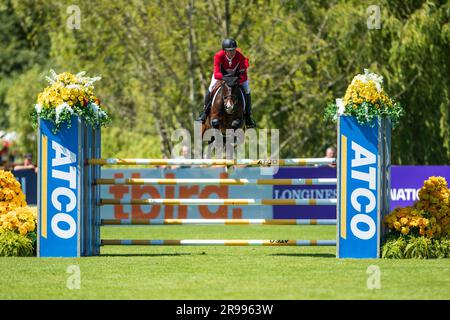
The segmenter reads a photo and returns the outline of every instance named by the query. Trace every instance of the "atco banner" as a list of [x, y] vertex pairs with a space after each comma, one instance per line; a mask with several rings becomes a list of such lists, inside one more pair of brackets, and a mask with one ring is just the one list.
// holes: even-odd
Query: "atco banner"
[[383, 157], [389, 153], [382, 145], [389, 145], [390, 141], [383, 140], [389, 136], [384, 131], [390, 132], [390, 128], [386, 127], [383, 121], [375, 120], [373, 125], [360, 125], [354, 117], [339, 116], [338, 148], [339, 152], [338, 159], [338, 179], [339, 183], [338, 202], [337, 208], [338, 212], [337, 220], [338, 224], [338, 258], [375, 258], [379, 257], [382, 216], [382, 210], [388, 201], [384, 198], [390, 195], [386, 189], [388, 185], [381, 185], [381, 175], [386, 176], [390, 181], [390, 173], [385, 171], [388, 166]]
[[41, 119], [39, 124], [40, 172], [38, 179], [38, 187], [41, 200], [39, 206], [38, 254], [41, 257], [72, 257], [80, 255], [79, 232], [80, 217], [79, 213], [80, 167], [79, 158], [81, 144], [78, 140], [79, 134], [79, 127], [77, 118], [73, 117], [70, 128], [61, 128], [68, 131], [64, 136], [52, 133], [53, 125], [49, 122]]

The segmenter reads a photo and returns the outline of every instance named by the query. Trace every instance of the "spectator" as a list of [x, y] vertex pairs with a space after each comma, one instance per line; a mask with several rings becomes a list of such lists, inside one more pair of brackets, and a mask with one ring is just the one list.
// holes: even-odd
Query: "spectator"
[[24, 160], [23, 165], [18, 165], [14, 166], [14, 170], [26, 170], [33, 169], [37, 170], [37, 167], [33, 164], [32, 159], [32, 154], [27, 154], [24, 156]]
[[5, 162], [5, 164], [8, 160], [9, 150], [9, 143], [5, 140], [0, 140], [0, 162]]
[[190, 151], [189, 146], [183, 145], [181, 149], [181, 154], [180, 158], [183, 159], [190, 159]]
[[[325, 154], [325, 158], [336, 158], [336, 148], [332, 146], [331, 146], [327, 148]], [[334, 163], [329, 164], [330, 167], [336, 167], [336, 161], [332, 162]]]
[[[175, 158], [178, 159], [191, 159], [190, 154], [190, 150], [189, 146], [185, 145], [183, 145], [180, 151], [180, 155]], [[186, 168], [191, 167], [193, 166], [185, 165], [181, 165], [179, 166], [174, 166], [177, 168]]]

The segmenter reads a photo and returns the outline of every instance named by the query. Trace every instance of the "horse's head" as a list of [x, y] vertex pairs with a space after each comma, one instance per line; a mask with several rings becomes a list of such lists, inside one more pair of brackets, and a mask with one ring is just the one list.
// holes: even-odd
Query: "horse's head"
[[238, 77], [234, 76], [224, 76], [223, 79], [224, 80], [222, 92], [223, 96], [223, 99], [224, 109], [227, 114], [232, 114], [235, 110], [235, 109], [239, 102], [238, 97]]
[[237, 64], [234, 69], [229, 72], [228, 74], [223, 77], [223, 91], [224, 109], [227, 114], [232, 114], [235, 110], [239, 102], [238, 97], [239, 91], [238, 87], [239, 81], [239, 64]]

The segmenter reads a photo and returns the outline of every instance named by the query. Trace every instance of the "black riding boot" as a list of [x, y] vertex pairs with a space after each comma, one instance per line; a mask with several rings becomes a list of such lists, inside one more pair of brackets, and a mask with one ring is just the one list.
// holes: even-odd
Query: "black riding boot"
[[208, 116], [209, 116], [211, 108], [210, 102], [211, 103], [210, 93], [208, 89], [205, 94], [204, 107], [204, 108], [201, 114], [196, 120], [197, 121], [202, 121], [203, 124]]
[[249, 92], [247, 95], [246, 93], [246, 101], [245, 118], [245, 124], [247, 128], [254, 128], [256, 127], [256, 123], [252, 117], [251, 104], [251, 96]]

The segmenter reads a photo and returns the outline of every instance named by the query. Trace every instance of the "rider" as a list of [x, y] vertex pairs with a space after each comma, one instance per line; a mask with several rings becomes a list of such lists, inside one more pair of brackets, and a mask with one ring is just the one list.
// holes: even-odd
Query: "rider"
[[222, 45], [222, 49], [215, 54], [214, 59], [214, 72], [212, 76], [211, 82], [209, 87], [205, 94], [204, 110], [197, 120], [204, 123], [211, 110], [211, 91], [217, 82], [222, 79], [224, 74], [234, 69], [237, 64], [239, 64], [239, 68], [240, 74], [239, 83], [245, 91], [245, 112], [244, 116], [245, 120], [245, 124], [247, 128], [252, 128], [256, 127], [256, 122], [253, 120], [251, 110], [251, 101], [250, 90], [247, 76], [248, 60], [237, 48], [237, 43], [234, 39], [228, 38], [223, 40]]

